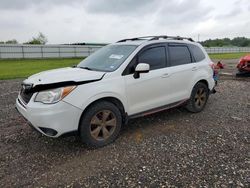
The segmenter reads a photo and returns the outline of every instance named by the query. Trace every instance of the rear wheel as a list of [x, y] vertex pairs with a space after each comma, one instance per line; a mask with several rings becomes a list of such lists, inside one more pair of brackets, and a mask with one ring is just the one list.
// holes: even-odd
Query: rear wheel
[[198, 82], [194, 87], [192, 91], [191, 96], [186, 106], [186, 109], [191, 112], [195, 113], [199, 112], [203, 110], [207, 102], [209, 95], [209, 90], [206, 84], [202, 83], [203, 82]]
[[101, 101], [89, 107], [86, 112], [83, 116], [80, 123], [80, 136], [82, 141], [86, 144], [91, 147], [101, 147], [106, 145], [112, 142], [116, 139], [119, 134], [121, 127], [122, 123], [122, 119], [121, 114], [118, 108], [112, 103], [104, 101]]

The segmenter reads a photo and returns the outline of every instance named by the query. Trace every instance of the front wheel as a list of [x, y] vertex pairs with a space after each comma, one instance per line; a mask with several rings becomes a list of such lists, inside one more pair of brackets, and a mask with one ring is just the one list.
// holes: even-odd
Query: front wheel
[[186, 109], [191, 112], [195, 113], [199, 112], [203, 110], [207, 102], [209, 95], [209, 90], [206, 84], [202, 83], [203, 82], [198, 82], [194, 87], [192, 91], [191, 96], [186, 106]]
[[81, 140], [86, 144], [91, 147], [101, 147], [106, 145], [112, 142], [116, 139], [119, 134], [121, 127], [122, 123], [122, 119], [121, 114], [118, 108], [112, 103], [105, 101], [101, 101], [97, 103], [96, 103], [89, 107], [83, 116], [82, 116], [80, 124], [80, 130], [79, 128]]

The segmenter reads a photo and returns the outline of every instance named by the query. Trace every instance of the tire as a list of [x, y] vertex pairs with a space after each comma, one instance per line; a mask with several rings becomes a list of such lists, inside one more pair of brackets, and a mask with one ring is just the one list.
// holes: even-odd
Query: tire
[[87, 145], [89, 147], [95, 148], [102, 147], [113, 142], [118, 136], [120, 132], [122, 124], [122, 117], [121, 113], [117, 107], [112, 103], [105, 101], [101, 101], [91, 105], [83, 115], [80, 122], [79, 129], [80, 137], [81, 141]]
[[198, 82], [193, 88], [190, 99], [188, 101], [186, 108], [189, 112], [196, 113], [200, 112], [205, 108], [207, 101], [209, 97], [209, 90], [206, 84], [202, 83], [203, 82]]

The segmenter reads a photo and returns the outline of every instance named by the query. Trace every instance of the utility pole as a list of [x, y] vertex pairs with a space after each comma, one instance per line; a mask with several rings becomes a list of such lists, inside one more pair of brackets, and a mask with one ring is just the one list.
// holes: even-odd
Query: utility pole
[[198, 34], [198, 42], [200, 42], [200, 34]]

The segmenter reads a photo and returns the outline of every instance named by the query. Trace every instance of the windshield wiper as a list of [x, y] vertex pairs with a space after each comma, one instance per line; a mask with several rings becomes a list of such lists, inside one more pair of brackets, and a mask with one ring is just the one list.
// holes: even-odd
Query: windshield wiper
[[89, 70], [94, 70], [92, 68], [86, 67], [81, 67], [79, 66], [78, 68]]
[[85, 67], [77, 66], [77, 68], [84, 69], [92, 71], [106, 72], [108, 71], [96, 69], [95, 68]]

